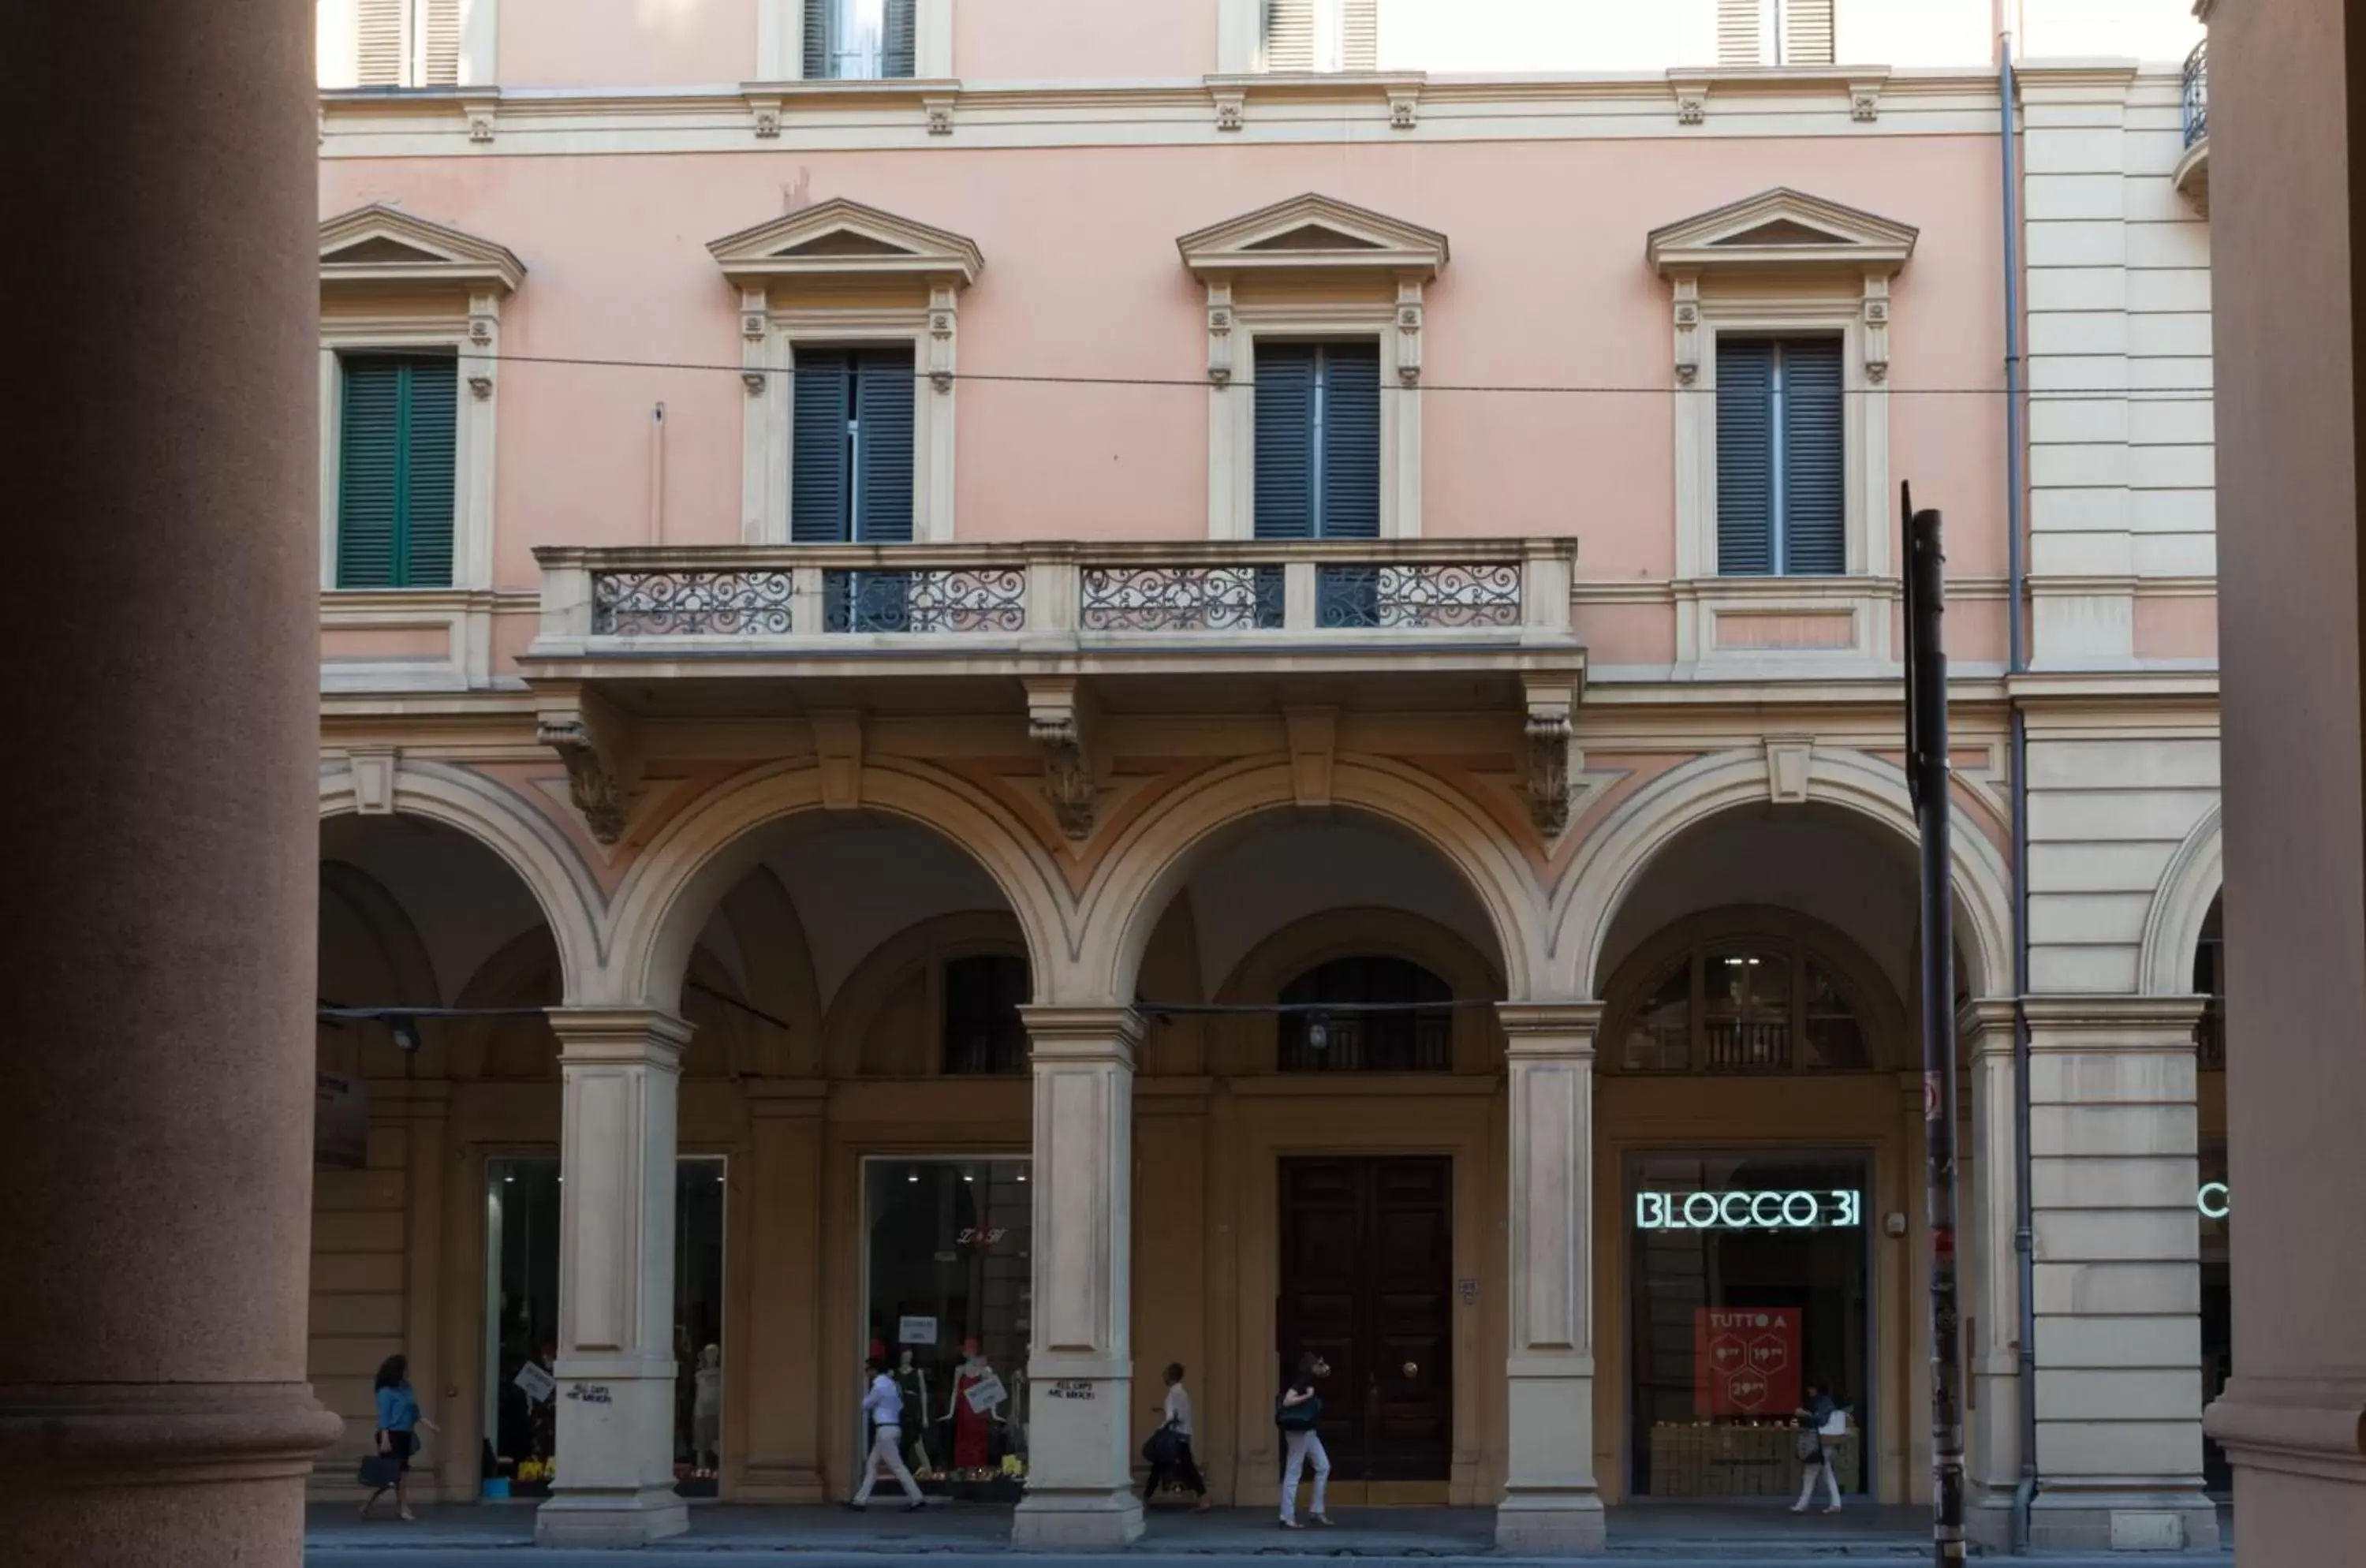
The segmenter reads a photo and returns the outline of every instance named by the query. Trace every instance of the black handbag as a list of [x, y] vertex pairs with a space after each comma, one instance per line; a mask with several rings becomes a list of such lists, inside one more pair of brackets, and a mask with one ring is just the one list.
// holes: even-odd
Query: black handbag
[[357, 1483], [362, 1485], [381, 1488], [390, 1487], [396, 1484], [400, 1473], [400, 1461], [396, 1455], [373, 1451], [362, 1457], [357, 1472]]
[[1143, 1446], [1142, 1452], [1144, 1460], [1155, 1468], [1172, 1466], [1179, 1457], [1179, 1435], [1170, 1422], [1152, 1433]]
[[1286, 1395], [1277, 1397], [1275, 1423], [1278, 1429], [1286, 1432], [1313, 1430], [1318, 1426], [1322, 1408], [1320, 1396], [1313, 1396], [1295, 1404], [1283, 1404]]

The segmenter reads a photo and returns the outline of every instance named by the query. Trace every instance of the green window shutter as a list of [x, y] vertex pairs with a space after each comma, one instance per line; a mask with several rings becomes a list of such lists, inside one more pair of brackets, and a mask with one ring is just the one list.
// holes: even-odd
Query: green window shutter
[[1314, 536], [1314, 468], [1313, 441], [1316, 352], [1313, 345], [1296, 344], [1257, 344], [1255, 355], [1254, 399], [1254, 536], [1260, 539], [1301, 539]]
[[791, 540], [798, 544], [842, 543], [851, 537], [849, 502], [851, 489], [848, 426], [852, 410], [852, 357], [842, 350], [798, 350], [793, 378], [791, 514]]
[[1326, 344], [1317, 350], [1321, 393], [1319, 411], [1322, 458], [1317, 478], [1319, 536], [1329, 538], [1378, 538], [1380, 508], [1380, 387], [1378, 343]]
[[1788, 575], [1840, 575], [1846, 570], [1845, 482], [1842, 346], [1838, 338], [1789, 339], [1779, 345], [1782, 473], [1781, 500], [1782, 570]]
[[340, 417], [338, 522], [335, 581], [339, 588], [366, 589], [449, 586], [452, 582], [456, 513], [456, 366], [452, 360], [391, 356], [349, 356], [342, 362], [343, 396]]
[[1765, 575], [1774, 572], [1774, 345], [1768, 340], [1726, 339], [1717, 346], [1716, 428], [1718, 501], [1718, 572], [1722, 576]]
[[912, 539], [914, 494], [915, 375], [910, 351], [867, 352], [855, 356], [854, 385], [856, 496], [853, 537], [863, 543], [906, 543]]
[[397, 586], [396, 541], [404, 434], [400, 360], [348, 357], [342, 360], [342, 390], [339, 437], [339, 481], [335, 583], [341, 589], [373, 589]]
[[916, 75], [916, 0], [886, 0], [884, 22], [884, 41], [882, 75], [891, 79], [909, 79]]
[[802, 76], [809, 80], [827, 79], [832, 74], [830, 53], [830, 13], [834, 0], [803, 0]]

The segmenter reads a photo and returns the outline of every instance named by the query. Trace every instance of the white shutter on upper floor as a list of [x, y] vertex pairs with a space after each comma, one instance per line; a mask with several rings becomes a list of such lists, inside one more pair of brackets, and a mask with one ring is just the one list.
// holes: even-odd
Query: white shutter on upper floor
[[424, 86], [451, 86], [458, 85], [461, 46], [462, 0], [416, 0], [415, 24], [420, 37], [420, 70], [413, 85]]
[[408, 57], [406, 26], [409, 0], [352, 0], [355, 7], [355, 83], [362, 86], [400, 86], [406, 84]]
[[1722, 67], [1750, 67], [1764, 63], [1763, 50], [1765, 11], [1769, 0], [1718, 0], [1717, 19], [1717, 63]]
[[1340, 0], [1341, 31], [1340, 69], [1352, 72], [1368, 72], [1378, 70], [1379, 0]]
[[1782, 64], [1800, 66], [1829, 65], [1834, 62], [1834, 0], [1780, 0], [1783, 32]]
[[1268, 72], [1309, 72], [1314, 70], [1317, 0], [1265, 0], [1264, 23], [1264, 64]]

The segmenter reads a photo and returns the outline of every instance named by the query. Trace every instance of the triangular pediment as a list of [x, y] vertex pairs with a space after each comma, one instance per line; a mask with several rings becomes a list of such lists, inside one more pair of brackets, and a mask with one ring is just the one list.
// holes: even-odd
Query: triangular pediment
[[1380, 270], [1430, 276], [1448, 261], [1448, 243], [1444, 233], [1312, 192], [1184, 235], [1177, 242], [1186, 265], [1198, 274], [1269, 271]]
[[907, 276], [972, 283], [983, 266], [982, 253], [973, 240], [842, 197], [834, 198], [714, 242], [709, 251], [735, 283], [758, 284], [776, 278], [880, 276]]
[[1910, 256], [1919, 231], [1913, 227], [1868, 212], [1787, 188], [1775, 188], [1652, 231], [1647, 241], [1647, 257], [1661, 272], [1706, 271], [1759, 265], [1796, 267], [1809, 265], [1894, 272]]
[[498, 243], [382, 204], [374, 204], [328, 220], [319, 226], [321, 279], [323, 286], [399, 283], [455, 286], [476, 290], [490, 287], [504, 293], [517, 287], [526, 270], [514, 254]]

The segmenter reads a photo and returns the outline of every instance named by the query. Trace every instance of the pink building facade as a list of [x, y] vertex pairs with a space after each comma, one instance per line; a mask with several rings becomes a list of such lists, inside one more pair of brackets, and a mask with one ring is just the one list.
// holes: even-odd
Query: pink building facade
[[1819, 1382], [1848, 1406], [1845, 1487], [1904, 1503], [1930, 1485], [1913, 866], [1898, 721], [1898, 484], [1947, 516], [1972, 1481], [1987, 1540], [2155, 1548], [2217, 1539], [2200, 1411], [2226, 1371], [2206, 120], [2174, 25], [2110, 58], [2034, 4], [2008, 118], [1987, 6], [1699, 4], [1455, 71], [1418, 63], [1470, 41], [1421, 0], [323, 0], [321, 41], [322, 1002], [322, 1118], [315, 1204], [312, 1375], [349, 1428], [322, 1484], [369, 1438], [368, 1371], [399, 1348], [448, 1437], [429, 1465], [436, 1496], [539, 1495], [547, 1541], [647, 1540], [681, 1529], [689, 1498], [819, 1500], [860, 1479], [867, 1355], [905, 1391], [907, 1458], [930, 1493], [1014, 1501], [1020, 1539], [1089, 1545], [1141, 1532], [1137, 1453], [1170, 1360], [1190, 1368], [1199, 1461], [1220, 1501], [1275, 1502], [1279, 1378], [1301, 1348], [1334, 1367], [1324, 1431], [1345, 1499], [1495, 1506], [1507, 1545], [1598, 1544], [1606, 1504], [1792, 1490], [1789, 1407]]

